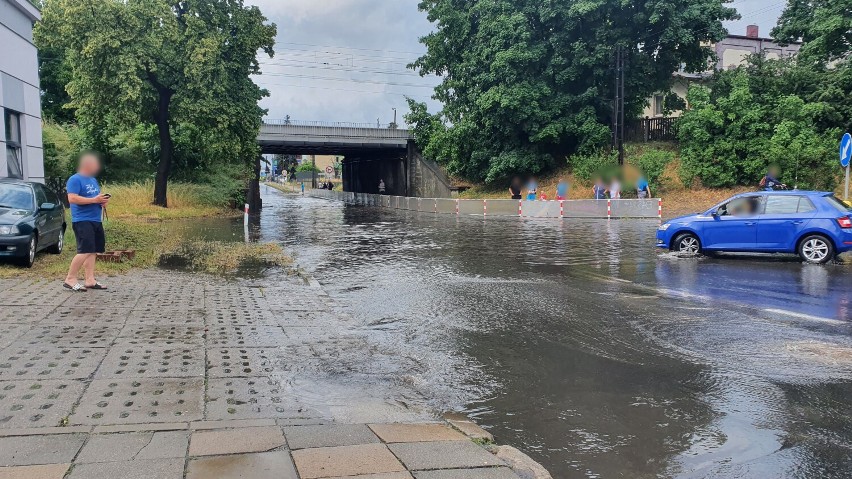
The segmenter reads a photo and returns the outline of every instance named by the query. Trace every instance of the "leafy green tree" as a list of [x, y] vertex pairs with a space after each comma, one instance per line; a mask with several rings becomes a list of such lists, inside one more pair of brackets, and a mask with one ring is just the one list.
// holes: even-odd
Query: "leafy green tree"
[[411, 65], [423, 75], [442, 75], [443, 81], [434, 94], [444, 105], [444, 110], [432, 118], [419, 111], [413, 113], [423, 121], [414, 123], [417, 130], [429, 132], [429, 140], [417, 140], [453, 173], [474, 180], [496, 181], [517, 173], [537, 173], [554, 165], [555, 160], [576, 151], [593, 152], [610, 139], [611, 102], [614, 86], [613, 62], [616, 45], [624, 48], [627, 65], [625, 83], [628, 117], [639, 113], [650, 93], [668, 89], [674, 72], [683, 65], [690, 71], [705, 71], [712, 53], [707, 44], [726, 35], [721, 21], [737, 17], [734, 9], [725, 6], [722, 0], [665, 0], [657, 2], [628, 2], [607, 0], [421, 0], [419, 7], [435, 25], [435, 31], [421, 39], [429, 52]]
[[297, 172], [314, 172], [318, 173], [320, 172], [319, 168], [314, 165], [310, 162], [305, 162], [297, 166], [296, 171]]
[[836, 180], [836, 147], [840, 129], [830, 125], [833, 107], [829, 102], [819, 100], [820, 95], [810, 90], [815, 87], [798, 88], [797, 78], [804, 74], [794, 61], [775, 61], [753, 56], [746, 66], [717, 73], [712, 89], [702, 86], [690, 87], [687, 98], [690, 108], [679, 118], [678, 129], [681, 152], [681, 177], [686, 185], [698, 178], [704, 186], [723, 187], [739, 185], [756, 185], [770, 164], [777, 164], [782, 169], [782, 182], [802, 188], [833, 188]]
[[818, 60], [834, 60], [848, 57], [852, 52], [852, 0], [788, 0], [788, 3], [771, 35], [775, 38], [786, 43], [802, 40], [804, 44], [800, 54]]
[[155, 181], [154, 204], [167, 206], [167, 186], [175, 160], [175, 135], [182, 137], [201, 163], [206, 158], [222, 158], [249, 166], [258, 156], [256, 136], [263, 113], [257, 102], [268, 93], [252, 82], [249, 75], [259, 73], [258, 49], [272, 56], [276, 26], [268, 23], [258, 8], [245, 6], [243, 0], [44, 0], [43, 21], [35, 28], [37, 46], [61, 53], [70, 71], [70, 81], [66, 87], [79, 124], [91, 134], [96, 144], [107, 145], [110, 135], [144, 124], [156, 125], [158, 157]]

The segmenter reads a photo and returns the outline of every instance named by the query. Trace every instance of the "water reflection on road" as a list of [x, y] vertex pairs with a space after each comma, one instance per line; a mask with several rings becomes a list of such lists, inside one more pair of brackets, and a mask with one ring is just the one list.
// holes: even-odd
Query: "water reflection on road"
[[398, 384], [416, 388], [430, 409], [468, 411], [502, 442], [519, 446], [547, 466], [558, 477], [847, 477], [852, 468], [852, 297], [849, 265], [809, 266], [791, 260], [754, 258], [684, 259], [651, 248], [657, 223], [652, 221], [536, 220], [445, 216], [344, 205], [323, 200], [282, 195], [264, 187], [264, 208], [260, 230], [261, 239], [281, 242], [297, 253], [297, 261], [345, 305], [373, 340], [396, 349], [409, 370], [399, 372]]

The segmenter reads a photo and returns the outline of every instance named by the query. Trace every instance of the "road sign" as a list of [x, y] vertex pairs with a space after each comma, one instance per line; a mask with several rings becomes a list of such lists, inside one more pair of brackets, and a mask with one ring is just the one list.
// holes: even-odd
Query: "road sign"
[[330, 175], [331, 174], [333, 174], [334, 170], [334, 169], [332, 166], [328, 166], [325, 168], [325, 172]]
[[843, 137], [840, 143], [840, 161], [842, 166], [845, 167], [849, 166], [850, 162], [850, 159], [852, 159], [852, 135], [846, 133]]
[[845, 181], [844, 200], [849, 200], [850, 170], [850, 159], [852, 159], [852, 135], [846, 133], [841, 140], [839, 152], [841, 165], [846, 169], [845, 176]]

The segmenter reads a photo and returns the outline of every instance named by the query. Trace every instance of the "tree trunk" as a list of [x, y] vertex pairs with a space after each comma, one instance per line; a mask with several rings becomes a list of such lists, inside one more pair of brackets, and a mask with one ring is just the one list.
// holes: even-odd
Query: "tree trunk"
[[250, 214], [258, 214], [262, 207], [262, 201], [260, 197], [259, 186], [259, 182], [261, 166], [261, 157], [257, 157], [254, 164], [252, 177], [249, 181], [247, 193], [247, 202], [249, 205]]
[[169, 125], [170, 113], [170, 104], [173, 93], [170, 89], [161, 87], [157, 88], [159, 96], [158, 101], [158, 107], [155, 120], [158, 128], [160, 147], [160, 157], [155, 180], [154, 197], [154, 205], [160, 206], [165, 208], [168, 207], [167, 192], [168, 181], [170, 174], [173, 159], [174, 147]]

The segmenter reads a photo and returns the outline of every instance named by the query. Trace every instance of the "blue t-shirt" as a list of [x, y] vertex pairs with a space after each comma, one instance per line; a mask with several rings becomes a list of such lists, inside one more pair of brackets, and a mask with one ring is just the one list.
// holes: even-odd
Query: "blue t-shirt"
[[562, 197], [566, 197], [567, 196], [568, 188], [568, 184], [563, 182], [562, 182], [557, 185], [556, 191], [558, 196]]
[[649, 185], [647, 181], [643, 178], [640, 178], [637, 184], [637, 189], [640, 191], [646, 191]]
[[[67, 180], [66, 190], [70, 194], [75, 194], [85, 198], [96, 198], [100, 193], [100, 188], [96, 179], [91, 177], [87, 177], [80, 174], [75, 174]], [[71, 208], [72, 222], [81, 222], [85, 221], [102, 222], [102, 205], [98, 204], [79, 205], [71, 204]]]

